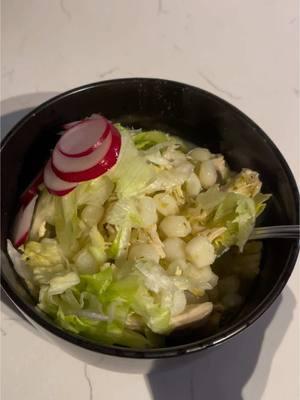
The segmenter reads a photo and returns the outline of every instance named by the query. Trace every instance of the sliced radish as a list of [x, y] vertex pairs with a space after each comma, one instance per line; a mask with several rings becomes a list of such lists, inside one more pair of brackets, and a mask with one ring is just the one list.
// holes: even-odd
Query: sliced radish
[[[120, 151], [121, 143], [121, 138], [120, 133], [112, 125], [111, 129], [111, 133], [109, 137], [111, 138], [111, 145], [103, 156], [102, 154], [95, 163], [89, 168], [83, 168], [82, 170], [72, 171], [69, 170], [69, 166], [64, 168], [65, 164], [67, 164], [68, 160], [77, 161], [82, 160], [80, 159], [69, 159], [63, 155], [57, 156], [57, 152], [53, 151], [52, 164], [52, 168], [56, 175], [62, 179], [68, 182], [80, 182], [89, 180], [94, 179], [103, 174], [108, 170], [113, 167], [117, 160]], [[60, 169], [58, 169], [58, 165], [57, 163], [58, 159], [60, 163]], [[104, 143], [99, 149], [99, 150], [104, 147]], [[98, 149], [91, 154], [97, 153]], [[85, 156], [87, 157], [82, 157], [82, 159], [88, 157], [90, 156]], [[64, 156], [64, 159], [60, 158]]]
[[77, 125], [83, 122], [82, 120], [78, 121], [75, 121], [67, 123], [63, 125], [64, 130], [68, 130]]
[[39, 185], [43, 182], [43, 169], [30, 184], [25, 190], [20, 197], [20, 201], [23, 206], [25, 207], [33, 198], [36, 194], [37, 194]]
[[58, 142], [57, 146], [59, 151], [64, 155], [68, 157], [81, 157], [87, 155], [91, 153], [101, 145], [110, 132], [110, 127], [107, 120], [101, 116], [97, 116], [84, 121], [78, 123], [69, 129], [65, 133]]
[[22, 206], [19, 211], [16, 218], [13, 231], [13, 240], [15, 247], [19, 247], [20, 246], [27, 240], [29, 233], [33, 215], [35, 206], [38, 196], [39, 195], [35, 195], [28, 204], [28, 205], [24, 207]]
[[45, 185], [50, 193], [59, 196], [63, 196], [72, 191], [77, 185], [73, 183], [67, 182], [59, 178], [54, 172], [51, 165], [51, 160], [49, 160], [44, 170], [44, 181]]
[[88, 169], [90, 168], [102, 160], [109, 149], [111, 145], [112, 140], [112, 136], [111, 131], [104, 141], [101, 146], [91, 153], [85, 156], [77, 158], [69, 157], [65, 156], [59, 151], [56, 146], [52, 154], [52, 163], [55, 168], [53, 169], [57, 176], [63, 179], [59, 172], [57, 174], [56, 169], [63, 173], [66, 172], [76, 172]]

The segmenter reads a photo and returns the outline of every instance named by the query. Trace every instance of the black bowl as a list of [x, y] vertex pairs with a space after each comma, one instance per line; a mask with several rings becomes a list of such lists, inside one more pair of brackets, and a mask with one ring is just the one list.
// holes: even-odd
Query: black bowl
[[90, 84], [67, 92], [48, 101], [30, 113], [14, 127], [4, 140], [1, 147], [2, 173], [2, 219], [1, 223], [2, 235], [1, 244], [3, 257], [1, 282], [5, 291], [13, 302], [28, 320], [60, 347], [81, 360], [108, 369], [129, 372], [146, 372], [160, 365], [169, 367], [198, 356], [200, 351], [222, 343], [246, 328], [266, 311], [283, 289], [293, 269], [298, 253], [298, 242], [294, 240], [271, 240], [265, 242], [261, 266], [261, 272], [241, 312], [214, 335], [187, 343], [184, 337], [179, 345], [159, 349], [145, 350], [126, 349], [118, 346], [106, 346], [64, 331], [57, 326], [45, 315], [36, 309], [32, 300], [22, 285], [6, 256], [6, 242], [11, 224], [15, 215], [19, 196], [49, 156], [49, 150], [57, 140], [56, 134], [64, 123], [82, 118], [95, 112], [100, 112], [112, 120], [136, 127], [162, 129], [182, 137], [196, 144], [224, 154], [233, 169], [238, 170], [243, 167], [251, 168], [259, 172], [263, 183], [263, 191], [273, 195], [264, 214], [263, 225], [297, 224], [299, 220], [299, 197], [294, 178], [286, 162], [280, 152], [264, 132], [252, 121], [236, 108], [223, 100], [203, 90], [183, 84], [165, 80], [136, 78], [138, 79], [122, 79]]

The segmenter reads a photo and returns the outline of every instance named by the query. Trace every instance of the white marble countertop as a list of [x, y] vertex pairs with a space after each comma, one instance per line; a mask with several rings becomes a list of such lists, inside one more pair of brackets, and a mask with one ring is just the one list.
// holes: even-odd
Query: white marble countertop
[[[257, 122], [271, 137], [287, 159], [297, 179], [299, 179], [299, 91], [297, 55], [299, 29], [297, 0], [254, 0], [250, 1], [172, 0], [51, 0], [3, 0], [2, 5], [2, 60], [1, 65], [3, 132], [12, 126], [26, 110], [57, 93], [85, 83], [111, 78], [141, 76], [166, 78], [194, 84], [217, 94], [235, 105]], [[299, 371], [299, 263], [281, 296], [263, 317], [248, 330], [223, 346], [217, 352], [207, 355], [190, 368], [162, 373], [149, 378], [138, 375], [117, 374], [85, 365], [37, 336], [8, 305], [2, 302], [1, 339], [1, 391], [3, 400], [42, 400], [70, 399], [75, 400], [104, 398], [128, 400], [137, 399], [163, 399], [264, 400], [298, 400], [300, 395], [298, 383]], [[227, 359], [234, 353], [236, 358], [235, 363]]]

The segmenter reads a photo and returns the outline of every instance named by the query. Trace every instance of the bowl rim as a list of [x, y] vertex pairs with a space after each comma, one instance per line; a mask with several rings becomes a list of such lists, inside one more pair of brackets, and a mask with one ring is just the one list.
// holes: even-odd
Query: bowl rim
[[[162, 348], [146, 349], [128, 348], [112, 345], [105, 345], [81, 336], [75, 335], [44, 319], [36, 312], [33, 311], [17, 294], [10, 285], [1, 273], [1, 285], [10, 299], [24, 315], [46, 330], [63, 340], [71, 343], [76, 346], [98, 353], [117, 357], [137, 359], [157, 359], [175, 357], [181, 355], [193, 353], [214, 346], [219, 345], [238, 334], [251, 325], [267, 310], [280, 294], [285, 286], [292, 272], [298, 257], [299, 249], [299, 242], [293, 240], [294, 244], [284, 268], [279, 276], [275, 285], [262, 302], [257, 305], [251, 312], [243, 316], [240, 320], [229, 327], [215, 334], [205, 338], [182, 345]], [[64, 92], [51, 98], [32, 110], [27, 114], [12, 128], [1, 142], [0, 152], [4, 151], [5, 147], [9, 141], [27, 121], [49, 106], [71, 95], [86, 91], [98, 87], [110, 85], [116, 85], [129, 82], [139, 84], [150, 81], [173, 86], [179, 89], [188, 89], [197, 91], [219, 103], [221, 103], [247, 122], [255, 131], [258, 135], [262, 136], [264, 140], [275, 154], [284, 170], [294, 195], [297, 209], [296, 214], [299, 221], [299, 194], [295, 179], [287, 162], [278, 148], [262, 129], [252, 120], [240, 110], [230, 103], [216, 95], [198, 87], [181, 82], [171, 80], [156, 78], [135, 77], [133, 78], [121, 78], [95, 82], [83, 85]]]

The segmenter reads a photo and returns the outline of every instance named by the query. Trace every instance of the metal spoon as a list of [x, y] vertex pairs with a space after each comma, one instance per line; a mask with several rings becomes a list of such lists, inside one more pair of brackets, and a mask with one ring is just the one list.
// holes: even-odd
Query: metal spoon
[[254, 229], [249, 238], [249, 240], [256, 240], [274, 238], [294, 238], [299, 239], [300, 237], [300, 225], [283, 225], [279, 226], [261, 227], [254, 228]]

